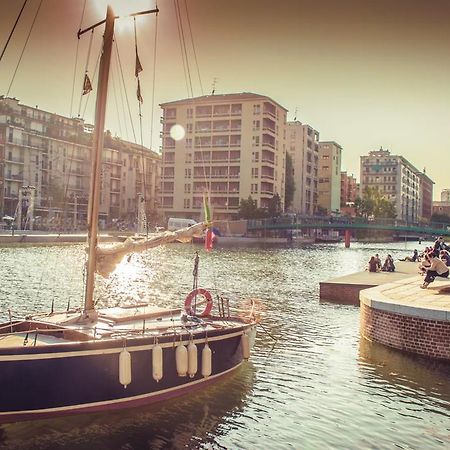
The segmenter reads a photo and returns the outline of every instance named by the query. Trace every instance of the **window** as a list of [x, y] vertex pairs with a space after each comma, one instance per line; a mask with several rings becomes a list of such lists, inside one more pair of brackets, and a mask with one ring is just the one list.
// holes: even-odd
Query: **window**
[[257, 150], [256, 152], [252, 152], [252, 162], [259, 162], [259, 153]]
[[186, 209], [190, 209], [190, 199], [184, 199], [184, 208]]
[[186, 183], [184, 186], [184, 192], [186, 193], [190, 193], [191, 191], [191, 185], [190, 183]]
[[191, 178], [191, 174], [192, 172], [190, 168], [186, 168], [185, 171], [185, 178]]
[[252, 140], [253, 146], [259, 146], [260, 144], [260, 137], [258, 136], [253, 136]]
[[252, 168], [252, 178], [258, 178], [258, 168]]
[[261, 112], [261, 106], [262, 105], [257, 104], [253, 105], [253, 110], [254, 114], [260, 114]]
[[192, 139], [190, 138], [186, 138], [186, 148], [192, 148]]
[[253, 123], [253, 130], [256, 131], [260, 129], [260, 120], [254, 120]]
[[186, 126], [186, 132], [188, 133], [192, 133], [192, 129], [193, 127], [192, 123], [188, 123]]

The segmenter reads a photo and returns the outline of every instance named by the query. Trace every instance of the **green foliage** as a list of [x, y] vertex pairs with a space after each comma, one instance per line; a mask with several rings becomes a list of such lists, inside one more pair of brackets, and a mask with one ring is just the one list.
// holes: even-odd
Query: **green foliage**
[[272, 217], [278, 217], [282, 214], [281, 201], [280, 195], [276, 194], [269, 200], [268, 208], [257, 208], [257, 202], [250, 195], [247, 200], [241, 199], [239, 208], [238, 217], [244, 219], [258, 219]]
[[381, 218], [396, 218], [395, 204], [386, 198], [376, 189], [366, 188], [362, 198], [358, 197], [355, 201], [355, 209], [358, 216], [368, 218], [368, 217]]
[[278, 217], [280, 216], [282, 212], [281, 203], [281, 199], [279, 195], [280, 194], [275, 194], [269, 201], [268, 207], [267, 210], [267, 216], [270, 217]]
[[286, 169], [285, 192], [285, 211], [291, 206], [294, 197], [294, 193], [296, 189], [295, 185], [293, 167], [291, 154], [286, 153]]

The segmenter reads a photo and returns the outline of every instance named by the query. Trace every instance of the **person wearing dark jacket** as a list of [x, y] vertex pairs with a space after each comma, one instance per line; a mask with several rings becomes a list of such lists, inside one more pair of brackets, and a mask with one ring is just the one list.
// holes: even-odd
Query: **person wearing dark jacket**
[[427, 254], [426, 259], [429, 259], [430, 263], [430, 267], [426, 269], [426, 274], [423, 285], [422, 284], [421, 288], [426, 289], [430, 283], [434, 281], [436, 277], [448, 278], [449, 274], [449, 269], [443, 261], [436, 257], [431, 257]]

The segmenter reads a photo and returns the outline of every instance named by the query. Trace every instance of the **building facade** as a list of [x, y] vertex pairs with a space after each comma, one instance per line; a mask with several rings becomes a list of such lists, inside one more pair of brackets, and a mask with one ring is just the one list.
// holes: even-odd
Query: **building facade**
[[445, 189], [441, 191], [441, 201], [444, 202], [450, 202], [450, 189]]
[[[422, 218], [424, 203], [428, 204], [428, 196], [430, 192], [430, 181], [431, 183], [431, 199], [432, 197], [432, 180], [419, 171], [408, 161], [404, 157], [396, 155], [392, 155], [389, 150], [383, 150], [381, 147], [378, 151], [370, 151], [367, 156], [361, 156], [361, 178], [360, 182], [362, 196], [366, 188], [370, 188], [378, 190], [384, 197], [394, 203], [396, 211], [396, 218], [402, 220], [409, 222], [417, 222]], [[427, 199], [423, 198], [425, 190]]]
[[[2, 182], [0, 210], [4, 215], [17, 216], [18, 200], [23, 186], [34, 187], [34, 215], [37, 227], [47, 228], [78, 227], [85, 223], [91, 174], [91, 148], [93, 127], [85, 124], [82, 120], [68, 118], [21, 104], [17, 99], [7, 98], [0, 98], [0, 181]], [[137, 200], [138, 193], [144, 193], [144, 184], [148, 210], [153, 211], [156, 206], [159, 183], [160, 157], [155, 153], [134, 144], [113, 137], [107, 132], [105, 136], [102, 170], [100, 216], [105, 224], [121, 218], [130, 220], [136, 216]]]
[[287, 110], [268, 97], [251, 93], [212, 95], [175, 101], [161, 104], [163, 115], [162, 119], [163, 127], [161, 191], [161, 207], [167, 217], [180, 217], [200, 219], [202, 214], [203, 196], [208, 194], [215, 219], [231, 219], [237, 217], [241, 199], [246, 199], [250, 196], [256, 201], [258, 207], [267, 208], [272, 197], [278, 194], [284, 207], [285, 173], [285, 130]]
[[424, 172], [418, 172], [417, 175], [419, 179], [420, 198], [419, 215], [419, 219], [423, 221], [428, 221], [431, 219], [433, 206], [433, 186], [434, 182], [428, 177], [424, 168]]
[[358, 190], [359, 189], [357, 181], [353, 174], [349, 175], [346, 171], [341, 171], [341, 207], [347, 206], [350, 204], [354, 204], [355, 200], [359, 193]]
[[292, 212], [304, 215], [313, 215], [317, 213], [318, 203], [318, 178], [319, 156], [319, 132], [315, 130], [310, 126], [297, 121], [287, 122], [286, 147], [292, 159], [293, 174], [295, 186], [294, 196], [291, 208]]
[[318, 179], [318, 204], [322, 211], [328, 215], [333, 214], [339, 214], [341, 203], [341, 173], [342, 147], [335, 142], [331, 141], [319, 142], [319, 156]]

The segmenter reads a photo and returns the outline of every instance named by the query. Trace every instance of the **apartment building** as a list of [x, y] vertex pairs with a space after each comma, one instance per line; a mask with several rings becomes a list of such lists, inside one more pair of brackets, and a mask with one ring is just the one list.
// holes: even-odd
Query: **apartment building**
[[341, 208], [354, 203], [356, 198], [358, 195], [358, 184], [356, 179], [353, 174], [349, 175], [346, 171], [341, 171]]
[[450, 189], [443, 189], [441, 192], [441, 201], [444, 202], [450, 202]]
[[309, 125], [303, 124], [299, 121], [287, 122], [286, 147], [292, 159], [293, 173], [295, 185], [295, 190], [291, 210], [296, 213], [304, 215], [312, 215], [316, 214], [318, 205], [318, 177], [319, 155], [319, 132], [315, 130]]
[[[34, 214], [37, 224], [45, 228], [67, 225], [73, 226], [86, 220], [87, 201], [89, 193], [91, 166], [91, 147], [93, 127], [85, 124], [83, 120], [64, 117], [32, 107], [20, 104], [17, 99], [0, 97], [0, 179], [1, 184], [0, 209], [2, 214], [15, 215], [18, 207], [19, 195], [23, 186], [30, 186], [35, 189]], [[136, 217], [137, 199], [138, 193], [145, 193], [149, 212], [156, 208], [159, 185], [160, 156], [135, 144], [123, 141], [106, 133], [105, 137], [102, 170], [100, 216], [106, 224], [113, 219], [126, 218], [130, 220]]]
[[339, 214], [341, 202], [341, 173], [342, 151], [342, 147], [334, 141], [319, 142], [319, 155], [318, 178], [318, 204], [322, 211], [329, 215], [332, 214]]
[[[285, 172], [285, 141], [286, 109], [268, 97], [252, 93], [239, 93], [235, 94], [211, 95], [174, 101], [161, 104], [163, 128], [161, 190], [161, 207], [167, 217], [183, 217], [197, 219], [201, 218], [204, 192], [208, 192], [215, 219], [231, 219], [237, 216], [241, 199], [246, 199], [250, 196], [256, 201], [258, 207], [266, 208], [274, 195], [278, 194], [284, 208]], [[182, 130], [179, 135], [175, 130]]]
[[434, 182], [427, 176], [425, 168], [423, 172], [418, 172], [417, 174], [419, 181], [419, 188], [420, 194], [419, 199], [420, 201], [419, 206], [419, 219], [427, 221], [430, 220], [433, 212], [433, 186]]
[[393, 202], [395, 206], [398, 219], [404, 220], [410, 222], [416, 222], [422, 217], [423, 211], [423, 204], [429, 202], [423, 197], [431, 195], [432, 199], [432, 181], [417, 169], [407, 160], [402, 156], [396, 155], [392, 155], [389, 150], [383, 150], [381, 147], [380, 150], [370, 151], [368, 155], [360, 157], [361, 171], [361, 178], [360, 182], [362, 195], [367, 187], [376, 189], [382, 193], [384, 197]]

